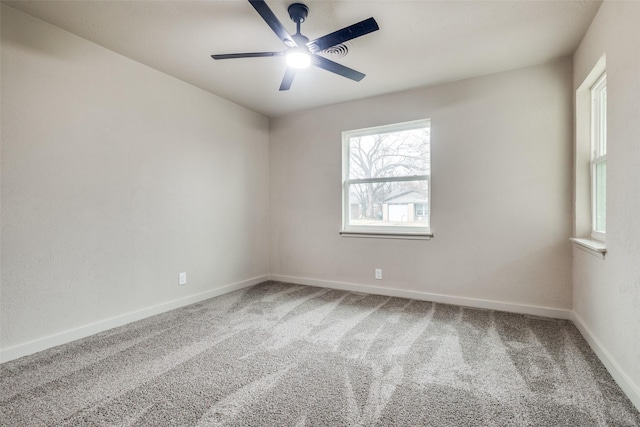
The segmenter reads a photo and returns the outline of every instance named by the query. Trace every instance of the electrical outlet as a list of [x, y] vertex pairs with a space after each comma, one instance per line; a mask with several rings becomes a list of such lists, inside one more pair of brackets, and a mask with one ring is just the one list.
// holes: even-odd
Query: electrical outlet
[[187, 283], [187, 279], [186, 272], [181, 272], [183, 273], [179, 273], [179, 285], [184, 285]]
[[375, 269], [375, 279], [380, 280], [382, 279], [382, 269]]

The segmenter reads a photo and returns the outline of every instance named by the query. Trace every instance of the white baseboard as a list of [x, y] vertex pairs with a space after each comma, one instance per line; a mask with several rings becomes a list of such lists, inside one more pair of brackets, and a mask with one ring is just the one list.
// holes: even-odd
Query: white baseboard
[[82, 326], [15, 346], [0, 350], [0, 363], [12, 360], [57, 346], [136, 321], [195, 303], [260, 283], [269, 279], [267, 275], [263, 275], [189, 296], [159, 304]]
[[611, 375], [633, 404], [640, 412], [640, 386], [634, 383], [632, 379], [627, 375], [609, 352], [605, 348], [596, 336], [577, 313], [573, 310], [572, 315], [573, 322]]
[[520, 304], [480, 299], [445, 295], [417, 291], [413, 291], [367, 285], [322, 280], [282, 275], [272, 275], [269, 276], [270, 280], [286, 282], [305, 285], [360, 292], [381, 295], [429, 301], [438, 303], [449, 304], [486, 309], [538, 316], [569, 320], [572, 318], [571, 314], [571, 310]]

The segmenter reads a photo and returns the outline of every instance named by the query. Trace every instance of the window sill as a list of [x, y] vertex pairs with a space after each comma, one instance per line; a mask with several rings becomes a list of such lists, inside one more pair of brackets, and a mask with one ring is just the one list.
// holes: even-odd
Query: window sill
[[369, 232], [344, 231], [340, 231], [340, 235], [343, 237], [368, 238], [393, 239], [418, 240], [428, 240], [433, 239], [434, 235], [430, 233], [407, 233]]
[[607, 250], [604, 242], [586, 238], [569, 238], [577, 247], [590, 253], [594, 255], [601, 256], [604, 260]]

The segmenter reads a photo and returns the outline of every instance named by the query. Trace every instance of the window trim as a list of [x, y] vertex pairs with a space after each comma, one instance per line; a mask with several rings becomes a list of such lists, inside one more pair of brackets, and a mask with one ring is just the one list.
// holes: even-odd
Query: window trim
[[[395, 238], [400, 239], [429, 239], [434, 236], [431, 231], [431, 175], [411, 175], [395, 177], [369, 178], [350, 179], [350, 138], [411, 130], [422, 128], [431, 128], [431, 120], [427, 118], [418, 120], [342, 132], [342, 227], [339, 235], [346, 237]], [[350, 212], [349, 187], [353, 184], [389, 182], [406, 182], [408, 181], [426, 181], [428, 194], [427, 202], [429, 215], [429, 220], [426, 226], [372, 226], [350, 225]], [[429, 144], [429, 152], [431, 152], [431, 138]], [[431, 162], [429, 157], [429, 171]]]

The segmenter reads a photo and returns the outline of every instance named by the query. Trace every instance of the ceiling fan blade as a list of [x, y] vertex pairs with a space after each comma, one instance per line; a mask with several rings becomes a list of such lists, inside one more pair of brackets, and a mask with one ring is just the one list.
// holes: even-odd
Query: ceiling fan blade
[[365, 74], [359, 72], [330, 60], [321, 56], [313, 54], [312, 59], [313, 64], [328, 71], [332, 72], [355, 81], [361, 81], [365, 76]]
[[248, 0], [254, 8], [261, 16], [264, 20], [285, 45], [289, 47], [297, 47], [297, 45], [289, 33], [264, 1], [265, 0]]
[[380, 28], [374, 18], [370, 18], [355, 24], [308, 42], [307, 46], [311, 51], [315, 53], [336, 45], [353, 39], [378, 30]]
[[291, 86], [296, 73], [296, 71], [294, 68], [288, 67], [283, 78], [281, 85], [279, 89], [281, 91], [289, 90]]
[[225, 59], [245, 58], [262, 57], [266, 57], [279, 56], [283, 55], [283, 52], [256, 52], [252, 53], [243, 53], [225, 54], [221, 54], [211, 55], [212, 58], [216, 60]]

